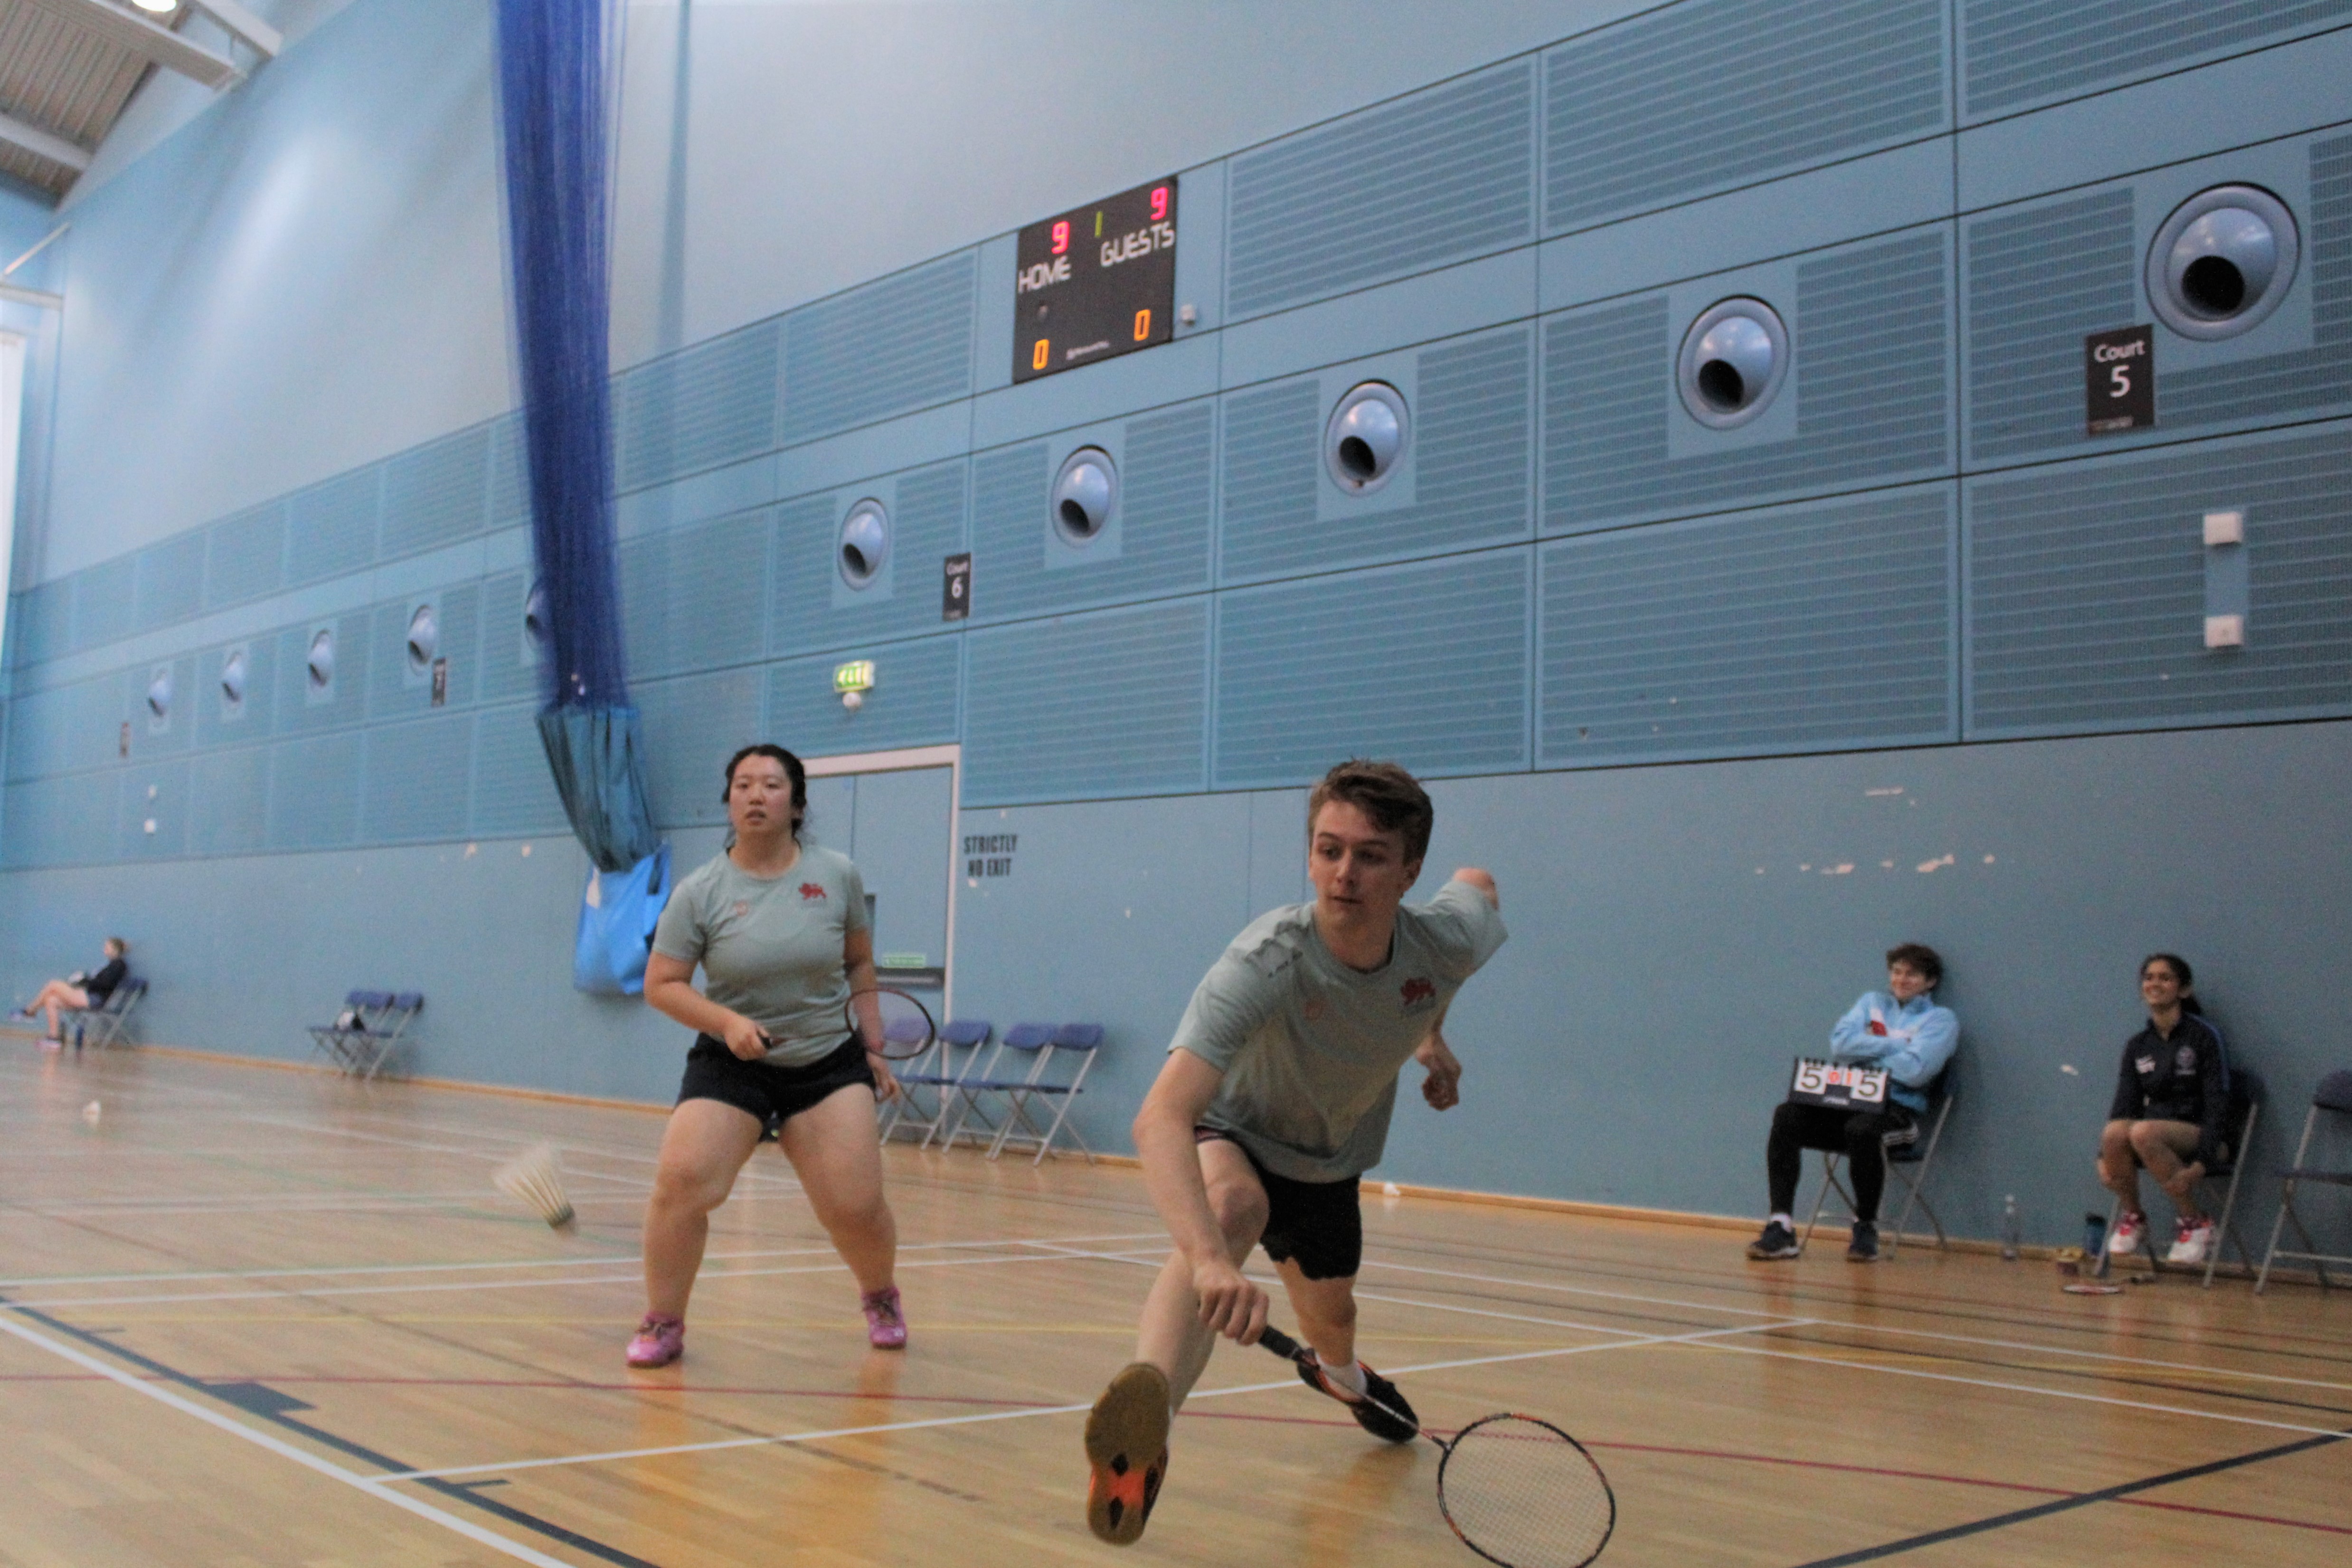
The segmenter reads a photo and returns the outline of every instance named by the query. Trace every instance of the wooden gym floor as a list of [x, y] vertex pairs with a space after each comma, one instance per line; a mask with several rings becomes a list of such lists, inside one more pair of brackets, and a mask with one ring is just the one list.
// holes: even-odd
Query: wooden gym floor
[[[770, 1147], [719, 1216], [682, 1365], [631, 1374], [619, 1354], [641, 1306], [635, 1238], [661, 1123], [654, 1114], [127, 1051], [47, 1058], [12, 1034], [0, 1055], [0, 1563], [663, 1564], [1076, 1563], [1471, 1564], [1433, 1506], [1434, 1449], [1380, 1447], [1266, 1355], [1223, 1347], [1177, 1428], [1170, 1482], [1144, 1542], [1124, 1553], [1094, 1542], [1082, 1522], [1081, 1412], [1130, 1352], [1134, 1316], [1164, 1244], [1133, 1169], [890, 1152], [912, 1348], [868, 1352], [850, 1285]], [[1919, 1251], [1864, 1270], [1825, 1246], [1795, 1265], [1748, 1266], [1732, 1232], [1416, 1198], [1367, 1202], [1364, 1349], [1441, 1428], [1504, 1406], [1548, 1416], [1589, 1442], [1616, 1485], [1621, 1520], [1604, 1564], [2344, 1563], [2351, 1556], [2352, 1293], [2166, 1281], [2105, 1300], [2062, 1295], [2048, 1265]], [[576, 1236], [558, 1236], [490, 1191], [492, 1166], [541, 1136], [560, 1144], [583, 1218]]]

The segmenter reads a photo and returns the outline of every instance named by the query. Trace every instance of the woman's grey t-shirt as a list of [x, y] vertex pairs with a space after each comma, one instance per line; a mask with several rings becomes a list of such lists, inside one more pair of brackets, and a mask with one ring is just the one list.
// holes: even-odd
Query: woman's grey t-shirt
[[1169, 1049], [1189, 1051], [1225, 1074], [1202, 1124], [1232, 1135], [1266, 1170], [1295, 1180], [1329, 1183], [1362, 1174], [1381, 1158], [1401, 1071], [1464, 982], [1500, 947], [1507, 935], [1498, 912], [1477, 887], [1450, 880], [1428, 904], [1400, 907], [1389, 963], [1370, 974], [1347, 967], [1332, 956], [1315, 930], [1312, 904], [1276, 909], [1247, 926], [1198, 985]]
[[849, 858], [821, 847], [803, 846], [795, 864], [780, 877], [756, 877], [739, 868], [724, 852], [679, 880], [658, 922], [652, 950], [666, 956], [702, 967], [709, 998], [755, 1021], [776, 1041], [764, 1060], [779, 1066], [802, 1066], [818, 1061], [840, 1046], [850, 1032], [844, 1014], [849, 993], [844, 961], [845, 934], [868, 928], [862, 875]]

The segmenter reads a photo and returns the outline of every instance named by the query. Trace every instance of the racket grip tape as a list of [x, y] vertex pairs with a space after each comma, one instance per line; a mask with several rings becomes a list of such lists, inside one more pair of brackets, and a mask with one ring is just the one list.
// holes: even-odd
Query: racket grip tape
[[1308, 1353], [1294, 1339], [1280, 1330], [1270, 1325], [1262, 1331], [1258, 1343], [1260, 1346], [1279, 1356], [1297, 1362], [1304, 1362]]

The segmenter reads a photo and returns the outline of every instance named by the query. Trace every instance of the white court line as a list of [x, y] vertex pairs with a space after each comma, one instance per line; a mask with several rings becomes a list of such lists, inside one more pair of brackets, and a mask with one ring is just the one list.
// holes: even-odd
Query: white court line
[[385, 1479], [355, 1474], [270, 1435], [257, 1431], [168, 1389], [137, 1378], [94, 1357], [12, 1322], [0, 1318], [0, 1330], [133, 1391], [353, 1489], [433, 1522], [512, 1558], [544, 1568], [572, 1568], [572, 1564], [532, 1549], [392, 1487]]
[[[425, 1264], [372, 1265], [160, 1273], [121, 1273], [0, 1279], [0, 1289], [30, 1289], [42, 1287], [142, 1282], [184, 1282], [206, 1280], [291, 1277], [328, 1277], [510, 1269], [605, 1267], [638, 1262], [637, 1253], [572, 1259], [552, 1259]], [[1156, 1231], [1056, 1238], [1014, 1238], [901, 1244], [900, 1252], [1032, 1246], [1044, 1247], [1087, 1242], [1153, 1239], [1164, 1237], [1164, 1231]], [[730, 1260], [830, 1253], [835, 1250], [830, 1245], [708, 1253], [705, 1260]]]
[[[400, 1481], [529, 1469], [814, 1441], [847, 1437], [926, 1429], [1064, 1415], [1091, 1410], [1092, 1402], [795, 1433], [712, 1440], [707, 1442], [529, 1459], [501, 1464], [480, 1464], [392, 1473], [381, 1479]], [[1392, 1368], [1396, 1375], [1676, 1343], [1731, 1334], [1759, 1333], [1780, 1324], [1758, 1324], [1704, 1331], [1692, 1334], [1650, 1337], [1630, 1342], [1549, 1348]], [[1295, 1377], [1192, 1392], [1187, 1401], [1296, 1389], [1303, 1385]]]
[[2345, 1437], [2345, 1429], [2290, 1423], [2085, 1393], [1869, 1363], [1740, 1345], [1708, 1344], [1702, 1348], [1813, 1364], [1844, 1369], [1914, 1378], [2095, 1404], [2149, 1413], [2168, 1414], [2232, 1424], [2314, 1435]]
[[[2155, 1368], [2202, 1374], [2212, 1376], [2331, 1390], [2352, 1390], [2352, 1385], [2127, 1355], [1885, 1325], [1858, 1323], [1847, 1319], [1819, 1319], [1816, 1324], [1857, 1333], [1920, 1338], [1986, 1348], [1996, 1348], [2119, 1364], [2137, 1368]], [[1770, 1315], [1709, 1303], [1563, 1285], [1547, 1281], [1507, 1278], [1384, 1261], [1368, 1257], [1364, 1261], [1370, 1266], [1437, 1277], [1690, 1310], [1752, 1316]], [[2251, 1354], [2284, 1354], [2292, 1353], [2258, 1350]]]

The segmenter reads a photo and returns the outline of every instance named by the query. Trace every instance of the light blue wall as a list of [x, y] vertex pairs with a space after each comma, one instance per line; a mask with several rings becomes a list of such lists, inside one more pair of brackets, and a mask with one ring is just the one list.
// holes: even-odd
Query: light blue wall
[[[2022, 8], [1986, 0], [1689, 0], [1675, 5], [1194, 7], [766, 6], [632, 9], [616, 231], [615, 416], [630, 659], [653, 742], [655, 808], [689, 860], [709, 852], [714, 760], [759, 730], [818, 754], [961, 741], [966, 830], [1020, 833], [1014, 874], [967, 883], [957, 916], [959, 1011], [1102, 1019], [1113, 1041], [1081, 1122], [1111, 1148], [1197, 974], [1252, 912], [1299, 895], [1299, 786], [1350, 751], [1396, 756], [1440, 782], [1439, 861], [1495, 866], [1517, 937], [1455, 1014], [1476, 1075], [1461, 1115], [1402, 1114], [1387, 1175], [1436, 1183], [1738, 1212], [1759, 1201], [1761, 1124], [1780, 1074], [1906, 937], [1939, 946], [1969, 1034], [1946, 1192], [1979, 1234], [2012, 1190], [2042, 1237], [2067, 1236], [2145, 949], [2187, 951], [2242, 1054], [2293, 1098], [2336, 1052], [2309, 961], [2352, 936], [2331, 823], [2351, 714], [2352, 355], [2351, 31], [2252, 0], [2152, 32], [2119, 0]], [[362, 0], [77, 200], [50, 478], [13, 644], [0, 848], [0, 973], [25, 986], [126, 924], [156, 985], [152, 1037], [297, 1056], [302, 1022], [354, 983], [426, 989], [423, 1072], [657, 1098], [676, 1063], [674, 1030], [569, 991], [564, 958], [580, 878], [532, 741], [484, 12]], [[1021, 222], [1173, 169], [1182, 177], [1178, 295], [1199, 317], [1169, 348], [1012, 387], [1011, 233]], [[2158, 427], [2093, 444], [2080, 421], [2082, 335], [2147, 317], [2138, 258], [2182, 197], [2230, 179], [2276, 190], [2301, 223], [2305, 261], [2275, 317], [2225, 343], [2159, 335]], [[1670, 382], [1684, 325], [1727, 295], [1767, 298], [1790, 322], [1796, 368], [1762, 419], [1724, 433], [1685, 416]], [[1367, 378], [1398, 387], [1416, 421], [1411, 456], [1374, 497], [1341, 493], [1318, 452], [1333, 401]], [[1046, 479], [1077, 445], [1110, 451], [1125, 486], [1118, 528], [1074, 554], [1045, 528]], [[833, 573], [834, 530], [862, 497], [891, 508], [898, 543], [885, 580], [855, 593]], [[399, 660], [408, 615], [433, 604], [455, 677], [443, 711]], [[940, 624], [933, 558], [974, 553], [973, 618]], [[882, 683], [854, 718], [831, 699], [832, 665], [873, 657]], [[306, 691], [301, 652], [321, 627], [339, 636], [338, 687]], [[2229, 597], [2252, 628], [2242, 652], [2206, 651], [2203, 619]], [[2243, 556], [2209, 559], [2200, 514], [2245, 508]], [[241, 716], [219, 710], [218, 670], [239, 649], [259, 674]], [[2094, 62], [2059, 47], [2069, 26], [2116, 41]], [[168, 722], [142, 705], [165, 670], [176, 696]]]

